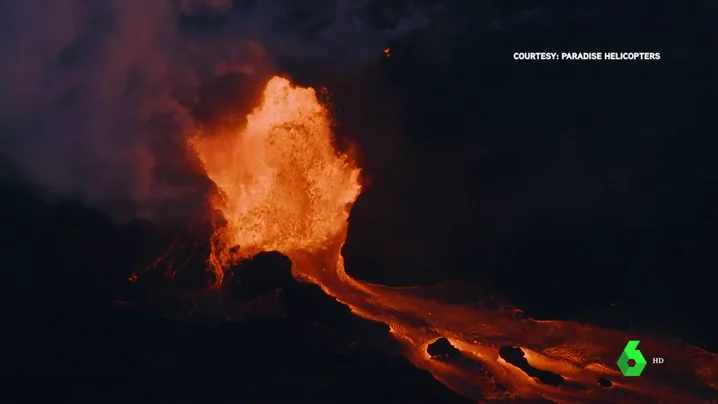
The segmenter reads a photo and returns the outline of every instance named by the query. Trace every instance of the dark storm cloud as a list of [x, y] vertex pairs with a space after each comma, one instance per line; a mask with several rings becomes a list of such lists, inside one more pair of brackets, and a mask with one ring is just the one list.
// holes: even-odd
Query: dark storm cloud
[[[158, 174], [163, 166], [182, 159], [183, 132], [194, 124], [186, 106], [197, 99], [197, 91], [207, 76], [238, 72], [249, 73], [267, 69], [265, 55], [275, 51], [273, 58], [298, 61], [305, 67], [314, 64], [346, 65], [378, 55], [388, 38], [421, 25], [422, 20], [413, 14], [392, 29], [374, 29], [360, 17], [367, 2], [311, 1], [237, 2], [234, 8], [232, 0], [183, 0], [174, 2], [162, 0], [8, 0], [0, 8], [0, 150], [3, 168], [38, 186], [49, 196], [74, 198], [106, 210], [119, 217], [139, 216], [152, 217], [159, 206], [196, 195], [196, 188], [170, 181]], [[215, 13], [227, 13], [215, 35], [183, 34], [179, 28], [180, 17], [207, 10]]]

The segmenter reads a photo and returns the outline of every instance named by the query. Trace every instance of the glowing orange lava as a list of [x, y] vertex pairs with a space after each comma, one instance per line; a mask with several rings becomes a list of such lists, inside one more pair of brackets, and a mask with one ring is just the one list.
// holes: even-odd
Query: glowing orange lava
[[274, 77], [267, 84], [261, 105], [247, 117], [247, 125], [243, 130], [236, 129], [223, 136], [207, 137], [195, 137], [192, 141], [208, 175], [223, 193], [215, 204], [228, 222], [215, 246], [217, 264], [224, 267], [231, 258], [226, 247], [239, 246], [240, 257], [248, 257], [260, 251], [276, 250], [286, 254], [295, 251], [313, 251], [323, 247], [345, 228], [351, 205], [360, 193], [359, 170], [348, 157], [335, 152], [329, 114], [325, 107], [320, 104], [313, 89], [295, 87], [286, 78]]
[[[360, 316], [388, 324], [397, 340], [403, 344], [406, 357], [419, 367], [427, 370], [449, 388], [480, 401], [515, 402], [516, 398], [539, 398], [559, 403], [699, 403], [718, 390], [718, 357], [698, 348], [665, 342], [650, 337], [602, 329], [572, 322], [540, 321], [520, 317], [512, 310], [485, 309], [443, 301], [439, 290], [413, 288], [392, 288], [356, 281], [346, 274], [340, 250], [345, 237], [350, 206], [360, 193], [359, 169], [348, 157], [335, 151], [328, 111], [320, 103], [314, 90], [294, 86], [285, 78], [273, 77], [266, 86], [261, 104], [248, 116], [245, 129], [235, 128], [211, 137], [198, 135], [191, 141], [206, 171], [222, 193], [214, 202], [228, 222], [218, 229], [213, 241], [212, 264], [221, 283], [221, 271], [234, 260], [232, 247], [239, 245], [239, 255], [247, 257], [263, 250], [277, 250], [292, 258], [294, 275], [299, 279], [315, 283]], [[615, 363], [628, 339], [640, 339], [645, 354], [665, 358], [665, 364], [647, 369], [645, 377], [621, 377]], [[562, 376], [565, 383], [559, 386], [543, 384], [499, 357], [499, 347], [508, 345], [520, 347], [530, 365]], [[446, 337], [468, 359], [461, 363], [447, 363], [428, 357], [426, 346], [440, 337]], [[612, 387], [598, 384], [599, 379], [611, 380]]]

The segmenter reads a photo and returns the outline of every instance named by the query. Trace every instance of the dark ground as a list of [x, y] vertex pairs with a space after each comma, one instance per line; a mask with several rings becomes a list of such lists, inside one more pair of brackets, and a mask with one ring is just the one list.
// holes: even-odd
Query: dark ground
[[[530, 314], [550, 318], [608, 319], [612, 325], [632, 326], [677, 335], [714, 350], [717, 333], [704, 314], [714, 312], [716, 216], [715, 115], [715, 55], [704, 50], [714, 45], [715, 37], [679, 11], [657, 7], [604, 14], [594, 21], [530, 30], [455, 32], [437, 24], [434, 30], [393, 45], [393, 56], [350, 83], [331, 85], [341, 134], [358, 141], [371, 185], [354, 207], [346, 253], [348, 272], [360, 278], [388, 284], [430, 284], [457, 276], [489, 283]], [[242, 324], [207, 325], [166, 319], [113, 304], [133, 265], [159, 253], [166, 238], [145, 225], [117, 228], [100, 214], [72, 204], [50, 206], [13, 186], [4, 186], [0, 195], [0, 252], [3, 346], [0, 363], [0, 400], [27, 402], [41, 398], [59, 402], [123, 402], [140, 399], [153, 402], [261, 402], [267, 399], [365, 401], [379, 396], [399, 402], [462, 401], [399, 357], [376, 353], [376, 344], [391, 352], [383, 330], [363, 324], [340, 310], [330, 317], [313, 318], [334, 305], [314, 292], [295, 288], [282, 298], [290, 319], [271, 319]], [[535, 63], [512, 61], [513, 51], [560, 50], [660, 51], [661, 62]], [[427, 52], [438, 41], [443, 52]]]
[[[127, 297], [130, 262], [145, 255], [159, 253], [150, 244], [162, 238], [147, 226], [137, 225], [116, 228], [102, 215], [73, 204], [49, 206], [18, 189], [2, 189], [3, 247], [0, 251], [3, 344], [0, 353], [0, 401], [14, 403], [48, 401], [68, 403], [113, 402], [224, 403], [253, 402], [366, 402], [380, 396], [388, 402], [468, 402], [448, 391], [429, 374], [419, 370], [403, 359], [388, 336], [388, 327], [358, 319], [315, 286], [297, 284], [289, 273], [289, 260], [277, 254], [260, 257], [238, 269], [248, 271], [240, 294], [230, 282], [226, 289], [238, 299], [246, 300], [269, 294], [264, 310], [271, 313], [276, 305], [282, 314], [241, 323], [196, 321], [191, 317], [173, 321], [157, 313], [145, 314], [136, 308], [117, 306], [117, 297]], [[133, 293], [130, 301], [142, 303], [142, 296]], [[271, 290], [282, 287], [278, 296]]]

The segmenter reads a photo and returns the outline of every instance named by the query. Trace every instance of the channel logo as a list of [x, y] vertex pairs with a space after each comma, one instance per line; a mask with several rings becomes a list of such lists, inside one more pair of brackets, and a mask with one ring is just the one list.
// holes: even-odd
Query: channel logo
[[[645, 358], [641, 351], [637, 348], [640, 342], [639, 340], [629, 340], [617, 362], [618, 367], [624, 376], [633, 377], [640, 376], [645, 368], [647, 363]], [[660, 358], [654, 358], [654, 363], [662, 363], [664, 359]], [[633, 360], [633, 363], [628, 362]]]

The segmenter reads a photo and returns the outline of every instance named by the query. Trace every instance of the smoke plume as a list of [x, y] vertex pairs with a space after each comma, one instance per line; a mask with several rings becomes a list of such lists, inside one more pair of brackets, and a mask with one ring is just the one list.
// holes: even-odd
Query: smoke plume
[[[207, 187], [197, 178], [192, 157], [185, 148], [185, 136], [196, 124], [196, 115], [204, 88], [227, 74], [261, 78], [282, 62], [306, 69], [317, 66], [345, 69], [380, 56], [385, 41], [426, 23], [418, 12], [398, 13], [391, 28], [373, 27], [366, 17], [367, 1], [287, 1], [261, 2], [222, 0], [9, 0], [0, 7], [0, 147], [3, 174], [35, 185], [46, 197], [75, 199], [105, 211], [120, 220], [136, 217], [155, 219], [168, 212], [167, 206], [198, 199]], [[242, 98], [240, 90], [233, 97]]]

